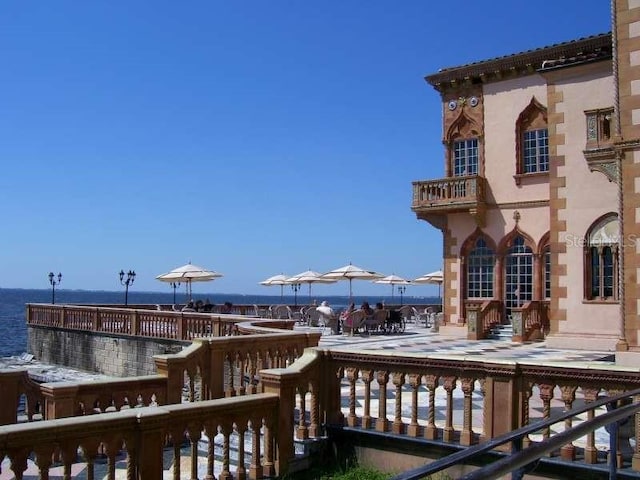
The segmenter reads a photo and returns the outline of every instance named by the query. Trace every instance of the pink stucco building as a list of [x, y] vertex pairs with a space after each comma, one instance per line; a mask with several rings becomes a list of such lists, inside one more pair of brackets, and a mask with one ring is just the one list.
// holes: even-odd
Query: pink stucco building
[[640, 0], [617, 0], [612, 3], [614, 23], [611, 33], [604, 33], [520, 53], [441, 70], [425, 78], [442, 97], [443, 178], [414, 182], [412, 209], [416, 215], [442, 231], [444, 250], [444, 322], [440, 332], [481, 339], [497, 324], [512, 324], [514, 340], [545, 337], [549, 346], [640, 352], [638, 277], [640, 266], [639, 228], [640, 208]]

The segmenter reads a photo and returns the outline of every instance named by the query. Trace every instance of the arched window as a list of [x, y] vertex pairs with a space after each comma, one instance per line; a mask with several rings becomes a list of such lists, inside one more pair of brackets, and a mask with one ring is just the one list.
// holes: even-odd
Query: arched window
[[495, 253], [492, 249], [488, 247], [485, 239], [481, 237], [476, 240], [474, 247], [469, 254], [467, 264], [467, 298], [493, 298], [494, 294], [494, 277]]
[[516, 170], [517, 178], [521, 176], [549, 171], [549, 153], [547, 119], [547, 115], [546, 108], [539, 103], [535, 98], [532, 98], [530, 104], [523, 110], [518, 119], [516, 125], [516, 141], [517, 161]]
[[479, 140], [480, 134], [478, 127], [474, 121], [462, 112], [453, 124], [452, 124], [447, 133], [448, 153], [450, 161], [449, 166], [449, 174], [456, 177], [463, 176], [472, 176], [481, 174], [481, 159], [480, 144]]
[[618, 297], [617, 290], [619, 226], [616, 214], [612, 214], [604, 217], [598, 221], [590, 228], [585, 246], [585, 296], [587, 300], [616, 301]]
[[531, 248], [526, 245], [525, 240], [522, 235], [517, 235], [512, 241], [505, 258], [505, 305], [508, 309], [520, 307], [526, 302], [532, 300], [533, 284], [533, 256]]

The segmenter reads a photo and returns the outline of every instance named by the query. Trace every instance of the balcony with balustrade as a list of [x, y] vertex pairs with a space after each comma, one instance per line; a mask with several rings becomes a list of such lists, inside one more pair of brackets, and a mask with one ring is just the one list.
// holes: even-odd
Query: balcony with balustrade
[[413, 182], [413, 198], [411, 207], [419, 219], [427, 221], [438, 228], [442, 228], [446, 215], [453, 213], [467, 212], [475, 218], [476, 223], [480, 226], [484, 226], [486, 205], [486, 178], [474, 174], [473, 176], [450, 177], [439, 179]]

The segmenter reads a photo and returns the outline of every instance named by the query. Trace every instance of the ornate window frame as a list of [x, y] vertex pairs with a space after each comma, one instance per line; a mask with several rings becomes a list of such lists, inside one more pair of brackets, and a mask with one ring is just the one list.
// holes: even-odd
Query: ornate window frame
[[592, 223], [587, 232], [584, 243], [584, 302], [618, 303], [619, 237], [619, 228], [618, 217], [616, 213], [607, 213]]
[[[520, 114], [516, 122], [516, 162], [514, 179], [517, 185], [521, 184], [523, 178], [542, 177], [548, 177], [549, 167], [549, 141], [548, 132], [547, 109], [533, 96], [531, 101]], [[530, 172], [526, 172], [525, 163], [527, 152], [531, 150], [527, 145], [531, 145], [531, 140], [535, 141], [534, 147], [535, 151], [534, 155], [536, 160], [536, 171]], [[535, 132], [535, 138], [526, 140], [525, 136], [530, 132]]]

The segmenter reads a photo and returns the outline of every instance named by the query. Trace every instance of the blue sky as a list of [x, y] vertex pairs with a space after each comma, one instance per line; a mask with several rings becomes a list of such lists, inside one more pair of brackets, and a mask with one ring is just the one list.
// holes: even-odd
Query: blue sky
[[[0, 55], [3, 65], [0, 81], [0, 201], [4, 227], [0, 244], [0, 287], [49, 288], [47, 272], [63, 272], [61, 288], [121, 290], [117, 271], [133, 269], [138, 273], [133, 289], [141, 291], [171, 291], [154, 277], [189, 261], [225, 274], [213, 283], [194, 284], [193, 292], [278, 294], [280, 289], [258, 286], [259, 281], [281, 272], [292, 275], [308, 269], [324, 272], [351, 263], [383, 273], [413, 278], [441, 267], [441, 232], [416, 218], [411, 209], [411, 182], [444, 176], [439, 94], [423, 80], [440, 69], [610, 31], [610, 9], [608, 0], [555, 0], [552, 8], [509, 0], [449, 2], [357, 0], [303, 1], [79, 1], [31, 2], [6, 0], [0, 6]], [[389, 286], [354, 281], [354, 294], [387, 294]], [[314, 287], [318, 294], [348, 294], [347, 283]], [[406, 295], [431, 295], [438, 292], [434, 286], [411, 286]]]

